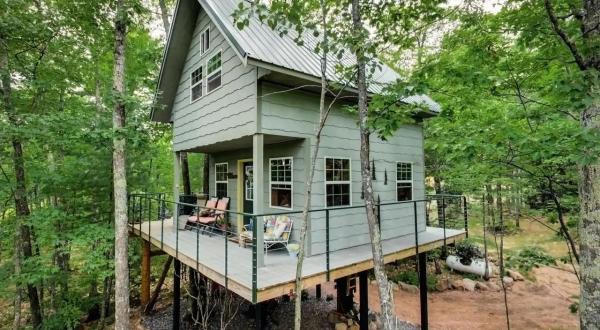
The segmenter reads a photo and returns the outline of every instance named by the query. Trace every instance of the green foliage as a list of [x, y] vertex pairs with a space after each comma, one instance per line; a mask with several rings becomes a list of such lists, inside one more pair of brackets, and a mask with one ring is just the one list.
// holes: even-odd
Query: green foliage
[[556, 265], [556, 259], [545, 252], [545, 251], [538, 247], [526, 247], [513, 254], [507, 255], [506, 262], [507, 268], [511, 268], [518, 269], [523, 271], [528, 272], [533, 268], [542, 265]]
[[[418, 273], [414, 270], [402, 270], [404, 271], [399, 271], [392, 274], [389, 277], [390, 280], [397, 283], [401, 282], [405, 283], [419, 287], [420, 286], [419, 282]], [[428, 291], [434, 291], [438, 280], [437, 276], [429, 274], [427, 278], [427, 287]]]
[[464, 240], [456, 243], [455, 250], [456, 255], [460, 258], [460, 262], [465, 265], [470, 265], [474, 257], [475, 258], [482, 258], [483, 254], [479, 248], [479, 247], [475, 245], [472, 241], [468, 240]]

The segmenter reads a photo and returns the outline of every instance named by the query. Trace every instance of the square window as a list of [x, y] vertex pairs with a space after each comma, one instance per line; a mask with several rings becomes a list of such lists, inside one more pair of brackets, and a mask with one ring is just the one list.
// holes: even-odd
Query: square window
[[193, 71], [192, 72], [190, 78], [190, 98], [191, 102], [195, 101], [201, 97], [202, 97], [203, 93], [203, 68], [201, 65], [200, 67]]

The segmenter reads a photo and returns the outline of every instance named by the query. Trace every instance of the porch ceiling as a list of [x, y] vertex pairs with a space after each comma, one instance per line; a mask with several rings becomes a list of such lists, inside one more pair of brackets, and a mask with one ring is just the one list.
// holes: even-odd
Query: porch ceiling
[[[252, 135], [249, 135], [238, 138], [230, 140], [223, 141], [216, 143], [202, 146], [186, 150], [181, 150], [186, 152], [209, 153], [214, 153], [226, 151], [231, 151], [235, 150], [253, 148], [253, 139]], [[302, 139], [301, 137], [287, 136], [264, 134], [264, 144], [266, 145], [273, 144]]]

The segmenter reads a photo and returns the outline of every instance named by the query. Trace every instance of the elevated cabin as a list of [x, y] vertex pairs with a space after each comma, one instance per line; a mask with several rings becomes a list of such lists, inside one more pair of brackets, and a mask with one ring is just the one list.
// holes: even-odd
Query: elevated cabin
[[[315, 147], [314, 133], [319, 119], [319, 56], [311, 51], [316, 40], [310, 34], [305, 37], [306, 46], [298, 46], [288, 35], [283, 37], [255, 19], [241, 32], [234, 24], [232, 15], [240, 0], [179, 0], [161, 69], [156, 100], [158, 105], [151, 114], [152, 120], [173, 124], [173, 150], [177, 156], [182, 152], [208, 154], [210, 161], [209, 195], [230, 198], [229, 211], [253, 214], [296, 212], [302, 210], [311, 154]], [[364, 259], [336, 260], [340, 269], [365, 262], [361, 270], [370, 268], [369, 234], [364, 208], [349, 209], [345, 207], [365, 205], [362, 199], [359, 149], [360, 141], [356, 115], [346, 111], [343, 107], [356, 99], [355, 91], [348, 87], [344, 98], [336, 103], [324, 129], [316, 164], [311, 209], [331, 209], [329, 220], [329, 247], [326, 239], [325, 212], [311, 213], [307, 241], [307, 256], [323, 263], [323, 253], [352, 254], [352, 249], [364, 249]], [[425, 199], [424, 158], [424, 138], [420, 119], [438, 114], [440, 107], [426, 95], [412, 97], [404, 101], [424, 106], [415, 125], [403, 125], [387, 142], [371, 137], [372, 162], [376, 196], [383, 203]], [[430, 248], [441, 244], [442, 237], [440, 232], [426, 226], [425, 203], [385, 205], [380, 214], [382, 239], [390, 244], [385, 251], [391, 254], [414, 248], [415, 227]], [[398, 78], [398, 74], [385, 64], [374, 75], [375, 83], [370, 86], [370, 93], [376, 93]], [[285, 294], [293, 279], [294, 262], [290, 262], [290, 276], [282, 282], [287, 286], [260, 297], [258, 301]], [[250, 220], [247, 216], [230, 214], [227, 219], [235, 232]], [[266, 260], [261, 246], [257, 251], [258, 267], [269, 268], [278, 256]], [[297, 240], [301, 214], [289, 214], [296, 222], [290, 240]], [[334, 70], [337, 59], [331, 58], [327, 79], [337, 80]], [[445, 239], [459, 239], [465, 232], [458, 231], [445, 234]], [[138, 234], [148, 234], [147, 238], [156, 245], [149, 232], [141, 226]], [[391, 242], [406, 242], [395, 248]], [[175, 197], [181, 192], [175, 183]], [[257, 241], [261, 242], [263, 233], [259, 231]], [[339, 276], [352, 274], [340, 271]], [[324, 277], [310, 283], [318, 284]], [[323, 271], [314, 271], [322, 277]]]

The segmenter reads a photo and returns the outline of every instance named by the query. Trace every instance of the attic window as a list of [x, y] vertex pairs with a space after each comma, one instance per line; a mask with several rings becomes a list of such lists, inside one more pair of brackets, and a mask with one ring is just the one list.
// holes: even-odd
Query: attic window
[[221, 86], [221, 74], [222, 70], [221, 63], [221, 51], [210, 58], [207, 63], [207, 93], [209, 93]]
[[200, 36], [200, 54], [202, 55], [206, 53], [210, 48], [210, 28], [208, 27], [204, 30], [203, 30]]
[[203, 68], [201, 65], [200, 67], [193, 71], [192, 71], [190, 79], [190, 102], [193, 102], [202, 97], [203, 91]]

